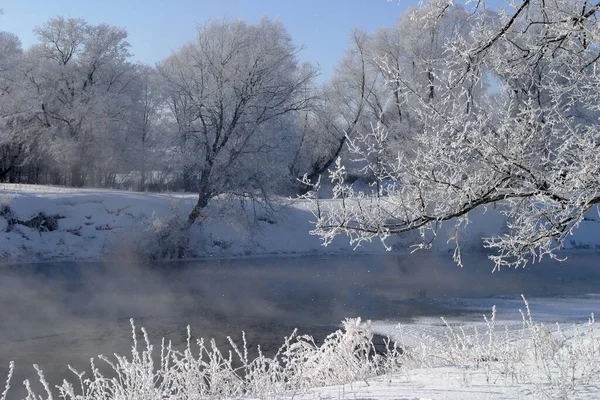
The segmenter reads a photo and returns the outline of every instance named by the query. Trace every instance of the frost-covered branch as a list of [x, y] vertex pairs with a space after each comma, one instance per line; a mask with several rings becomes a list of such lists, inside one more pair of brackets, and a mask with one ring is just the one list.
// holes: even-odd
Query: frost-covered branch
[[[443, 52], [424, 55], [428, 81], [426, 86], [411, 79], [401, 64], [389, 63], [390, 58], [381, 57], [381, 67], [387, 70], [390, 85], [398, 88], [399, 102], [414, 120], [405, 144], [396, 152], [390, 152], [387, 138], [390, 132], [379, 125], [355, 139], [349, 146], [354, 161], [364, 164], [374, 176], [372, 190], [356, 191], [346, 180], [347, 171], [341, 161], [330, 173], [335, 196], [343, 204], [318, 213], [314, 234], [321, 236], [326, 244], [341, 232], [347, 234], [353, 244], [414, 230], [437, 232], [442, 221], [459, 220], [475, 208], [497, 203], [507, 219], [507, 234], [484, 239], [484, 246], [497, 252], [491, 257], [496, 266], [523, 266], [546, 255], [552, 257], [589, 211], [600, 203], [600, 80], [598, 72], [598, 53], [600, 49], [600, 25], [597, 20], [598, 8], [582, 1], [547, 2], [531, 0], [515, 6], [513, 13], [481, 10], [465, 14], [459, 6], [445, 8], [430, 2], [412, 16], [437, 33], [450, 25], [464, 27], [460, 33], [455, 29], [444, 35]], [[485, 87], [488, 76], [493, 76], [500, 87], [493, 92], [475, 89]]]

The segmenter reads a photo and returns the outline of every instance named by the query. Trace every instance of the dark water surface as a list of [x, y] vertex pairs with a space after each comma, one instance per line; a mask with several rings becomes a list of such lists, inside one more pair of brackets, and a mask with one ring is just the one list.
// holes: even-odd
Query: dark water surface
[[14, 360], [17, 365], [13, 386], [20, 386], [24, 377], [35, 378], [32, 363], [38, 363], [52, 384], [57, 384], [65, 377], [72, 378], [66, 367], [68, 363], [80, 370], [89, 370], [89, 358], [99, 355], [129, 354], [131, 343], [130, 318], [134, 318], [137, 326], [145, 326], [156, 346], [163, 336], [178, 345], [185, 343], [187, 325], [191, 325], [193, 335], [208, 338], [215, 337], [223, 346], [228, 335], [239, 339], [243, 329], [252, 348], [259, 344], [268, 353], [277, 349], [294, 328], [320, 338], [336, 329], [343, 318], [360, 316], [364, 319], [389, 319], [409, 321], [411, 317], [445, 315], [452, 311], [420, 298], [488, 297], [523, 293], [527, 296], [577, 295], [600, 292], [600, 255], [573, 256], [566, 262], [547, 261], [521, 270], [505, 270], [491, 274], [492, 266], [484, 255], [466, 257], [464, 269], [454, 265], [450, 256], [416, 254], [409, 256], [355, 256], [220, 260], [144, 265], [128, 262], [117, 264], [64, 263], [54, 264], [16, 265], [1, 268], [0, 295], [0, 382], [6, 374], [9, 361]]

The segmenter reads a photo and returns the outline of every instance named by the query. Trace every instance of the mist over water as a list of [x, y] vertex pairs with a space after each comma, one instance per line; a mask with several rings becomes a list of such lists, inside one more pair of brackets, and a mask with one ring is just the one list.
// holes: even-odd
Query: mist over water
[[186, 326], [190, 324], [194, 337], [215, 338], [225, 351], [226, 335], [238, 340], [245, 330], [250, 348], [259, 345], [268, 355], [273, 353], [294, 328], [320, 339], [337, 328], [342, 318], [359, 316], [365, 319], [388, 319], [408, 322], [412, 317], [446, 315], [453, 312], [425, 298], [488, 297], [503, 295], [550, 296], [595, 293], [600, 279], [597, 269], [600, 263], [599, 256], [576, 256], [563, 263], [549, 261], [521, 270], [505, 270], [491, 274], [492, 266], [483, 254], [468, 256], [462, 269], [453, 264], [450, 256], [437, 256], [422, 253], [410, 256], [374, 256], [267, 258], [166, 263], [150, 265], [127, 261], [120, 263], [75, 263], [16, 265], [3, 267], [0, 287], [0, 376], [5, 378], [9, 361], [14, 360], [17, 366], [11, 386], [18, 387], [25, 378], [36, 378], [31, 364], [38, 363], [53, 386], [65, 378], [74, 378], [67, 368], [68, 363], [78, 370], [89, 370], [89, 359], [98, 355], [129, 354], [132, 342], [129, 318], [134, 318], [137, 327], [145, 326], [157, 352], [162, 336], [181, 347], [186, 341]]

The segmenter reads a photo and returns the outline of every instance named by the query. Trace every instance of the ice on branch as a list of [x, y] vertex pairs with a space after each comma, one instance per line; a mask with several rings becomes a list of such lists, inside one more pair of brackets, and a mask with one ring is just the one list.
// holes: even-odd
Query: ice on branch
[[[358, 190], [346, 181], [347, 167], [339, 159], [330, 173], [334, 196], [342, 205], [334, 206], [314, 196], [318, 211], [314, 234], [321, 236], [326, 244], [339, 234], [345, 233], [356, 247], [362, 242], [415, 230], [422, 231], [424, 240], [435, 235], [443, 222], [456, 223], [459, 232], [469, 211], [494, 203], [506, 217], [507, 225], [505, 234], [483, 239], [483, 245], [494, 252], [491, 256], [496, 268], [524, 266], [545, 256], [557, 257], [557, 251], [586, 215], [600, 203], [600, 25], [598, 19], [600, 3], [561, 0], [549, 3], [542, 0], [526, 0], [507, 11], [491, 11], [481, 3], [471, 10], [455, 5], [432, 2], [409, 12], [412, 18], [400, 18], [398, 29], [414, 41], [406, 40], [399, 50], [403, 57], [392, 54], [390, 48], [380, 48], [376, 58], [389, 86], [394, 89], [400, 122], [390, 126], [379, 124], [348, 141], [350, 158], [372, 176], [371, 190]], [[391, 37], [389, 31], [373, 34], [372, 47], [379, 43], [374, 39]], [[391, 146], [390, 136], [404, 138], [400, 145]], [[460, 264], [459, 247], [454, 258]]]

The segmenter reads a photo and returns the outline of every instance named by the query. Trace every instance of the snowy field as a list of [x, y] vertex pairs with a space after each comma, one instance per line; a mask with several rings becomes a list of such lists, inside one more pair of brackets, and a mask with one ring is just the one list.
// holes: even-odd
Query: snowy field
[[[310, 204], [301, 200], [279, 198], [271, 211], [249, 200], [217, 198], [206, 211], [206, 220], [181, 234], [187, 215], [195, 203], [196, 195], [177, 193], [148, 193], [95, 189], [76, 189], [59, 187], [13, 184], [0, 184], [0, 260], [7, 263], [70, 260], [93, 261], [134, 257], [156, 259], [193, 258], [272, 255], [383, 253], [385, 249], [377, 240], [353, 250], [344, 237], [338, 237], [325, 249], [318, 238], [309, 234], [314, 218], [309, 209]], [[504, 219], [495, 209], [473, 211], [470, 225], [461, 237], [463, 251], [481, 251], [481, 237], [504, 231]], [[597, 251], [600, 247], [600, 226], [595, 215], [590, 215], [589, 220], [584, 221], [566, 245], [567, 249], [581, 251]], [[417, 240], [416, 233], [404, 236], [388, 238], [387, 244], [396, 252], [408, 252]], [[444, 253], [450, 252], [452, 247], [443, 231], [434, 244], [434, 250]], [[335, 201], [328, 201], [329, 205], [336, 207]]]

